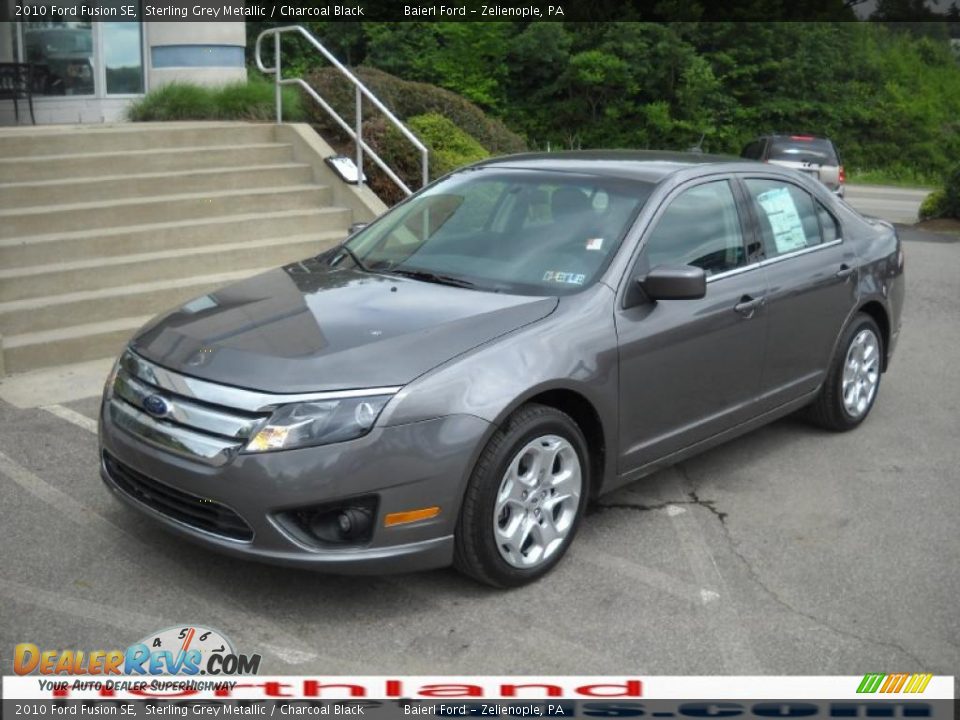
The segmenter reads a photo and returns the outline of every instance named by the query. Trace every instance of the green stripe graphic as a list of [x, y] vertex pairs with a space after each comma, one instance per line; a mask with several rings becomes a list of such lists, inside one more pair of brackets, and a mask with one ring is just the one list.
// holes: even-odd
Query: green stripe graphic
[[856, 692], [859, 693], [873, 693], [877, 691], [886, 675], [887, 674], [866, 674]]

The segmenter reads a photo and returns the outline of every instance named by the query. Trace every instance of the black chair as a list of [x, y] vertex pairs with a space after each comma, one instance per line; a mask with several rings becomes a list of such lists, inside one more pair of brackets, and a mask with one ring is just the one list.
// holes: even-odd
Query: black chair
[[35, 125], [36, 123], [33, 104], [33, 92], [41, 78], [34, 65], [30, 63], [23, 63], [1, 62], [0, 67], [0, 100], [12, 99], [14, 103], [16, 121], [19, 123], [19, 109], [18, 100], [26, 99], [29, 105], [31, 121]]

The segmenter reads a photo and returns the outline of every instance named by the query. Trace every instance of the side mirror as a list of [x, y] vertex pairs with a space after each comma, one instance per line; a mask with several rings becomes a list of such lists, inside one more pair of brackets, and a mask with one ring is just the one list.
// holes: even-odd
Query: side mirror
[[659, 266], [654, 268], [643, 278], [636, 280], [639, 286], [650, 300], [673, 300], [698, 299], [704, 297], [706, 293], [706, 275], [703, 269], [685, 264], [684, 266]]
[[370, 224], [366, 222], [355, 222], [350, 225], [348, 231], [348, 236], [351, 236], [363, 229]]

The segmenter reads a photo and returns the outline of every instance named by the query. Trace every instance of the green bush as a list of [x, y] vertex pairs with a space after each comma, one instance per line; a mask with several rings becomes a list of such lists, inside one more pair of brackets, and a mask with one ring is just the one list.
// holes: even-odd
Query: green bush
[[[133, 121], [224, 120], [270, 121], [275, 117], [274, 85], [260, 78], [253, 78], [245, 82], [237, 82], [218, 87], [210, 87], [178, 82], [170, 83], [150, 92], [132, 104], [128, 110], [128, 118]], [[299, 121], [305, 118], [301, 96], [292, 88], [283, 88], [283, 114], [286, 121]]]
[[947, 176], [944, 189], [943, 216], [960, 219], [960, 164]]
[[[434, 112], [409, 118], [406, 125], [430, 148], [430, 173], [432, 177], [439, 177], [458, 168], [489, 157], [490, 153], [474, 138], [445, 117]], [[396, 129], [392, 128], [394, 133], [401, 135]]]
[[183, 83], [171, 83], [148, 93], [142, 98], [132, 103], [128, 110], [128, 118], [133, 121], [166, 121], [192, 119], [212, 119], [215, 115], [216, 109], [210, 89], [201, 86]]
[[[352, 70], [383, 104], [402, 120], [407, 121], [414, 117], [426, 115], [440, 115], [471, 136], [485, 149], [495, 155], [521, 152], [527, 147], [523, 138], [508, 129], [501, 121], [488, 116], [479, 107], [453, 92], [425, 83], [407, 81], [371, 67], [359, 67]], [[354, 120], [355, 95], [353, 86], [334, 68], [323, 68], [308, 74], [307, 81], [352, 127]], [[342, 132], [321, 107], [311, 100], [307, 107], [308, 120], [325, 135], [331, 132], [342, 136]], [[370, 105], [365, 99], [365, 117], [369, 117]]]
[[921, 205], [919, 212], [920, 219], [947, 218], [960, 219], [960, 164], [945, 178], [944, 187], [934, 191], [927, 196]]
[[943, 217], [945, 206], [945, 194], [943, 189], [937, 189], [930, 193], [923, 201], [919, 209], [919, 220], [925, 220]]
[[[478, 107], [457, 94], [429, 84], [405, 81], [374, 68], [360, 67], [352, 70], [368, 88], [431, 149], [430, 176], [432, 180], [458, 167], [491, 155], [521, 152], [526, 149], [525, 141], [499, 121], [488, 116]], [[412, 144], [365, 99], [362, 138], [411, 189], [416, 190], [421, 186], [420, 156]], [[333, 68], [323, 68], [308, 75], [307, 81], [353, 128], [355, 108], [355, 92], [352, 84]], [[355, 152], [352, 141], [339, 125], [313, 100], [305, 98], [307, 119], [337, 151], [352, 157]], [[374, 163], [367, 161], [364, 166], [369, 186], [388, 205], [402, 200], [405, 194]]]

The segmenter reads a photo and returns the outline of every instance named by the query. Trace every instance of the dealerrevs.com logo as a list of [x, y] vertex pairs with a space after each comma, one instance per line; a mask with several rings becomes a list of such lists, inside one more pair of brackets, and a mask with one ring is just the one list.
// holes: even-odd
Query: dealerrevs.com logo
[[176, 626], [152, 634], [123, 650], [42, 650], [34, 643], [21, 643], [14, 647], [14, 670], [17, 675], [115, 675], [226, 675], [257, 674], [261, 658], [260, 654], [246, 655], [236, 653], [231, 642], [221, 632], [199, 626]]

